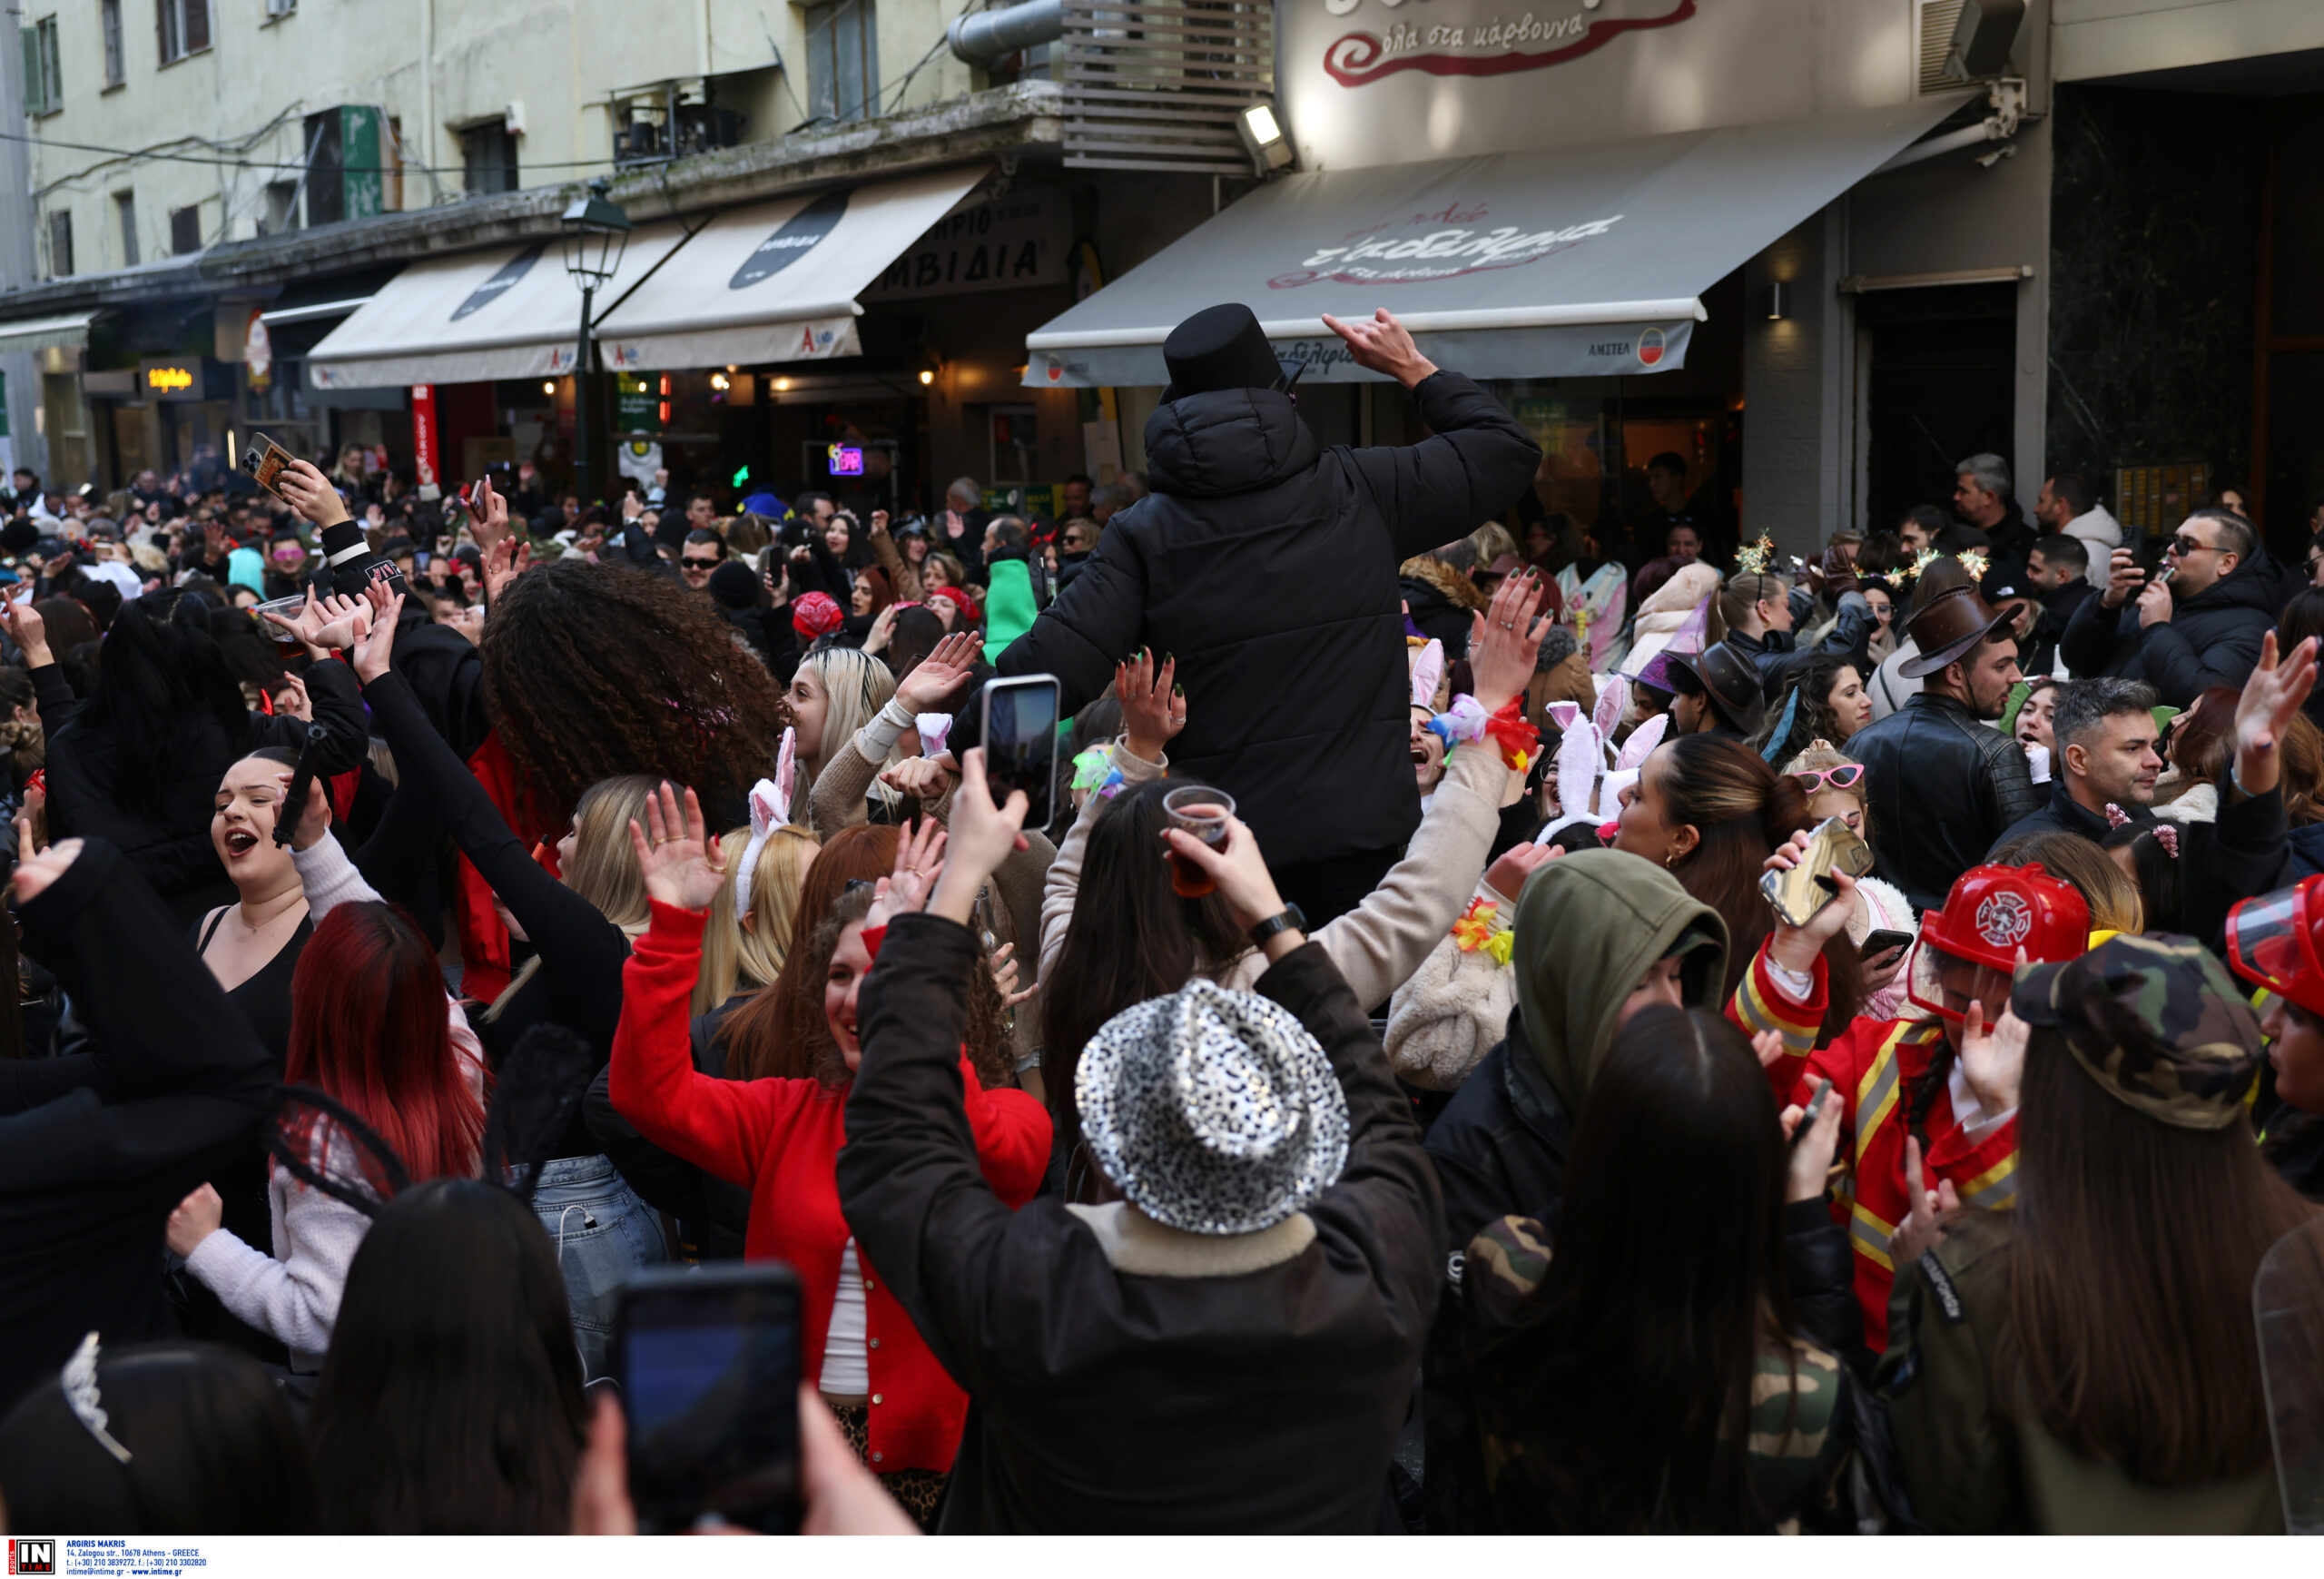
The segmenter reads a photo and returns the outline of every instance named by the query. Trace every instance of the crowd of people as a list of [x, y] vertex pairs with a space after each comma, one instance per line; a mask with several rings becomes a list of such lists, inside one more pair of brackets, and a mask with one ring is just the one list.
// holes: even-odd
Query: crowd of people
[[[1392, 316], [1330, 325], [1360, 364], [1407, 389], [1431, 437], [1396, 449], [1323, 447], [1247, 309], [1219, 307], [1177, 327], [1140, 478], [1072, 485], [1059, 522], [986, 514], [971, 479], [909, 522], [822, 495], [555, 499], [528, 475], [426, 498], [390, 471], [296, 462], [264, 493], [153, 479], [102, 502], [14, 479], [0, 607], [17, 1012], [0, 1020], [0, 1519], [16, 1532], [519, 1534], [635, 1532], [619, 1332], [625, 1285], [653, 1267], [781, 1261], [796, 1276], [802, 1528], [839, 1533], [2262, 1533], [2283, 1528], [2295, 1475], [2270, 1450], [2278, 1389], [2251, 1308], [2263, 1266], [2324, 1268], [2324, 699], [2315, 689], [2324, 609], [2230, 495], [2191, 512], [2151, 565], [2077, 477], [2047, 478], [2030, 525], [1998, 457], [1965, 459], [1951, 501], [1789, 559], [1688, 501], [1683, 457], [1655, 458], [1646, 526], [1618, 533], [1543, 510], [1532, 439], [1481, 385], [1429, 361]], [[994, 682], [1035, 675], [1059, 687], [1053, 815], [987, 779], [980, 705]]]

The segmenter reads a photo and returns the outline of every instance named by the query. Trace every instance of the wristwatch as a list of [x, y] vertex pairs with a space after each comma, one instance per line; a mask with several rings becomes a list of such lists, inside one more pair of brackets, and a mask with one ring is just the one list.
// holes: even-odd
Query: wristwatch
[[1262, 947], [1275, 935], [1286, 932], [1306, 932], [1306, 923], [1304, 914], [1295, 903], [1287, 903], [1285, 909], [1275, 915], [1251, 927], [1247, 933], [1254, 944]]

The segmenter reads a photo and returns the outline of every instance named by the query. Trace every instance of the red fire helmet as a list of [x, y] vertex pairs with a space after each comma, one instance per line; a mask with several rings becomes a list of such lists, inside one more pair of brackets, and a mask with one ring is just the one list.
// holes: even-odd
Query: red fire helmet
[[1946, 957], [1989, 968], [2007, 979], [2014, 972], [2021, 949], [2028, 962], [2063, 962], [2081, 956], [2089, 947], [2090, 919], [2087, 903], [2077, 890], [2034, 864], [2024, 866], [1980, 865], [1963, 874], [1955, 883], [1943, 909], [1925, 915], [1907, 988], [1912, 1002], [1949, 1020], [1960, 1020], [1966, 1008], [1942, 986], [1943, 968]]
[[2230, 912], [2226, 931], [2228, 962], [2238, 974], [2318, 1015], [2324, 1015], [2324, 964], [2319, 962], [2319, 940], [2324, 938], [2324, 876], [2310, 876], [2294, 886], [2239, 903]]

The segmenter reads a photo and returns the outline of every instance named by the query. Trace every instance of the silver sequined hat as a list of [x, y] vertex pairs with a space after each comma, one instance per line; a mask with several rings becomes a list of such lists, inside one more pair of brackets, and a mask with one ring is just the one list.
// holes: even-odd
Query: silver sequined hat
[[1166, 1226], [1196, 1234], [1223, 1236], [1259, 1231], [1284, 1220], [1315, 1199], [1337, 1179], [1346, 1159], [1348, 1127], [1345, 1099], [1324, 1050], [1290, 1011], [1257, 994], [1229, 991], [1199, 977], [1177, 993], [1137, 1004], [1108, 1021], [1088, 1041], [1079, 1059], [1075, 1091], [1085, 1140], [1099, 1167], [1141, 1212]]

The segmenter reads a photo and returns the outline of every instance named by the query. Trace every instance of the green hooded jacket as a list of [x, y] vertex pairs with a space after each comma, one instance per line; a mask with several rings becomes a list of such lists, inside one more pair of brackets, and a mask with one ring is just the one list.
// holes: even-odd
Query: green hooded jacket
[[[1526, 1042], [1541, 1072], [1569, 1113], [1578, 1113], [1592, 1075], [1610, 1044], [1620, 1008], [1649, 969], [1693, 928], [1708, 935], [1710, 942], [1691, 951], [1681, 973], [1686, 1004], [1717, 1012], [1728, 945], [1727, 929], [1717, 911], [1691, 897], [1669, 873], [1636, 855], [1610, 850], [1586, 850], [1565, 856], [1537, 869], [1521, 892], [1514, 916], [1512, 964]], [[1531, 1209], [1536, 1203], [1519, 1202], [1511, 1210]]]
[[988, 562], [985, 659], [989, 663], [997, 663], [1000, 655], [1031, 627], [1038, 615], [1027, 561], [1020, 559], [998, 559]]

